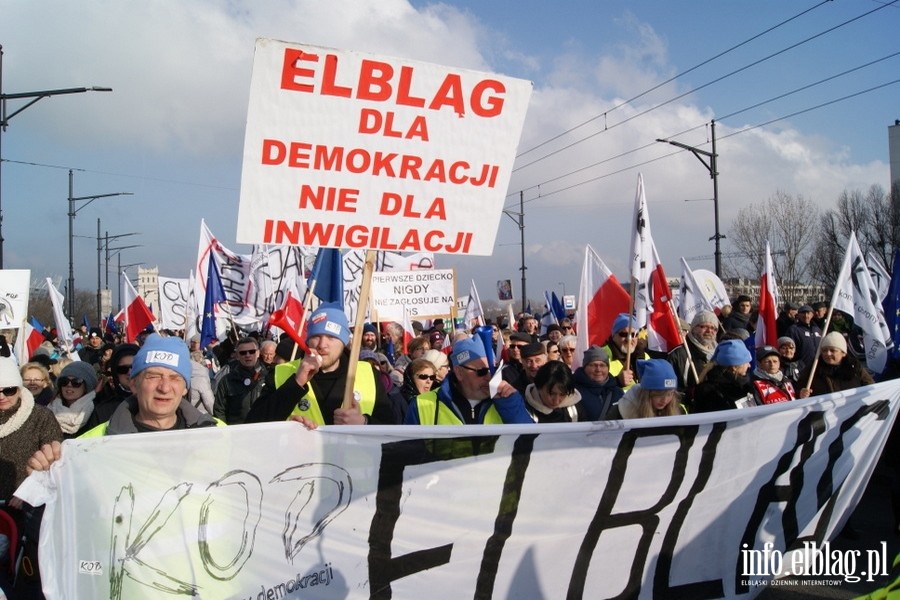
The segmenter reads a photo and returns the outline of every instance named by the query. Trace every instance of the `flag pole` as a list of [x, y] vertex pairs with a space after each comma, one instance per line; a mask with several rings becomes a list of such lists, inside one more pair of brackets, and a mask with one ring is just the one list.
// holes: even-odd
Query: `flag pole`
[[686, 352], [688, 358], [687, 362], [690, 368], [691, 373], [695, 376], [695, 381], [699, 382], [699, 377], [694, 364], [691, 359], [690, 350], [687, 339], [681, 327], [681, 321], [678, 317], [674, 305], [674, 299], [671, 298], [667, 303], [674, 319], [676, 323], [680, 341]]
[[360, 309], [368, 304], [371, 284], [371, 279], [377, 257], [376, 250], [368, 249], [366, 255], [362, 277], [355, 321], [351, 343], [351, 349], [342, 404], [343, 409], [352, 407], [354, 392], [354, 384], [362, 338], [362, 330], [365, 318], [365, 311]]
[[[811, 386], [821, 353], [822, 348], [822, 344], [826, 335], [831, 321], [834, 308], [834, 303], [835, 299], [833, 295], [829, 308], [824, 326], [822, 335], [817, 346], [815, 357], [811, 368], [809, 377], [805, 389], [811, 389]], [[835, 294], [838, 290], [838, 286], [835, 286]]]
[[[632, 274], [631, 280], [629, 310], [629, 328], [631, 324], [631, 320], [634, 316], [636, 285], [636, 279]], [[629, 342], [626, 354], [626, 358], [624, 370], [631, 370], [630, 363], [632, 351], [632, 344]], [[637, 333], [635, 330], [634, 334], [636, 337]]]

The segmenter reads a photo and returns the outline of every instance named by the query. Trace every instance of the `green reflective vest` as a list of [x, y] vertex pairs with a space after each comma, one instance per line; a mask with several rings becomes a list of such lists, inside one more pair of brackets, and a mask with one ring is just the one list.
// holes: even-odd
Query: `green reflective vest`
[[[374, 409], [375, 400], [377, 391], [374, 372], [368, 363], [359, 362], [353, 388], [358, 400], [361, 413], [371, 416]], [[298, 415], [307, 417], [318, 425], [325, 425], [324, 419], [312, 385], [308, 385], [308, 392], [295, 406], [290, 416]], [[296, 373], [301, 360], [297, 360], [275, 366], [275, 385], [276, 389]]]
[[[437, 391], [430, 391], [418, 396], [416, 400], [419, 418], [419, 423], [423, 425], [464, 425], [465, 423], [445, 404], [437, 399]], [[485, 414], [483, 423], [492, 425], [503, 424], [502, 418], [497, 410], [495, 405], [491, 405]], [[437, 419], [435, 422], [435, 412], [437, 409]]]

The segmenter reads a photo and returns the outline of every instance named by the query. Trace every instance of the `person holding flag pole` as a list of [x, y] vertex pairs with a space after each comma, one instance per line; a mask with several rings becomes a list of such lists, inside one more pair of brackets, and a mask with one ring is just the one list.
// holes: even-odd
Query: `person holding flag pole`
[[[882, 307], [876, 302], [877, 291], [856, 239], [855, 232], [851, 232], [841, 269], [838, 276], [824, 326], [824, 334], [818, 345], [813, 363], [800, 377], [806, 380], [806, 386], [799, 391], [800, 398], [854, 388], [874, 383], [874, 379], [852, 354], [848, 354], [846, 339], [838, 332], [828, 332], [834, 310], [838, 309], [853, 317], [855, 324], [862, 329], [868, 368], [877, 373], [882, 372], [886, 365], [889, 350], [893, 345]], [[818, 369], [820, 357], [825, 364], [823, 369]]]
[[[306, 329], [306, 343], [309, 349], [302, 359], [277, 365], [274, 370], [274, 383], [269, 393], [263, 395], [250, 407], [245, 423], [295, 419], [311, 430], [322, 425], [396, 424], [396, 420], [390, 401], [380, 379], [367, 361], [358, 362], [361, 336], [354, 336], [351, 344], [349, 324], [341, 303], [322, 303], [309, 317]], [[371, 276], [375, 261], [375, 251], [368, 251], [358, 305], [364, 306], [368, 299]], [[361, 309], [357, 314], [356, 330], [361, 331], [365, 315]]]

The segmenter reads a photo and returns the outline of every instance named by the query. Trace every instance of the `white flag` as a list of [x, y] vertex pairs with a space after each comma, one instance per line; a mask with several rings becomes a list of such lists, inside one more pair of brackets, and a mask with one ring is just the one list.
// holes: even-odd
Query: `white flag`
[[630, 249], [631, 273], [631, 285], [634, 292], [634, 312], [638, 323], [642, 326], [646, 324], [648, 312], [652, 312], [652, 301], [649, 294], [648, 284], [651, 272], [655, 266], [653, 263], [655, 252], [650, 226], [642, 174], [638, 174], [638, 178], [634, 206], [632, 228], [632, 239]]
[[832, 308], [842, 311], [853, 317], [855, 325], [863, 331], [863, 339], [865, 350], [866, 363], [869, 369], [877, 373], [884, 371], [888, 355], [887, 349], [893, 347], [890, 331], [886, 323], [882, 307], [878, 299], [878, 291], [872, 279], [856, 239], [855, 232], [851, 232], [842, 266], [837, 279], [832, 300]]
[[867, 261], [869, 272], [876, 289], [878, 290], [878, 301], [880, 305], [889, 293], [891, 281], [891, 276], [882, 262], [875, 253], [870, 252]]
[[474, 280], [471, 280], [471, 285], [467, 303], [464, 316], [464, 321], [466, 328], [470, 330], [484, 321], [483, 316], [484, 314], [480, 300]]
[[58, 345], [66, 351], [76, 356], [78, 354], [74, 352], [73, 333], [70, 323], [64, 313], [63, 307], [64, 297], [53, 284], [51, 278], [47, 277], [46, 279], [57, 331]]

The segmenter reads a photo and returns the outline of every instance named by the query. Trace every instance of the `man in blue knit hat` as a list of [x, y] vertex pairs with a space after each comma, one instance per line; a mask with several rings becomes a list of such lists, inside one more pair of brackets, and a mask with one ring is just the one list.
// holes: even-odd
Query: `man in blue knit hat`
[[[609, 366], [609, 375], [614, 378], [618, 386], [624, 390], [628, 389], [636, 382], [635, 371], [636, 360], [650, 358], [646, 353], [646, 341], [638, 339], [638, 326], [636, 318], [626, 313], [621, 313], [614, 320], [610, 336], [604, 349], [610, 357]], [[625, 364], [630, 351], [630, 367], [626, 369]]]
[[483, 343], [478, 336], [460, 339], [454, 343], [450, 357], [452, 369], [438, 389], [418, 395], [410, 405], [405, 418], [405, 424], [440, 425], [487, 424], [532, 423], [520, 393], [506, 381], [501, 380], [493, 397], [490, 389], [491, 373]]
[[[129, 379], [134, 394], [124, 400], [113, 413], [109, 420], [86, 432], [79, 437], [95, 437], [111, 435], [189, 429], [213, 426], [223, 424], [192, 406], [187, 397], [192, 370], [188, 348], [180, 338], [151, 334], [134, 357]], [[28, 470], [47, 470], [60, 456], [60, 444], [55, 442], [44, 446], [29, 459]]]
[[279, 421], [294, 418], [311, 428], [321, 425], [344, 424], [396, 424], [390, 401], [381, 382], [367, 361], [358, 361], [353, 385], [354, 399], [351, 406], [346, 408], [342, 406], [350, 359], [347, 347], [350, 341], [349, 323], [341, 306], [334, 304], [323, 304], [313, 312], [308, 321], [306, 342], [310, 351], [301, 359], [275, 366], [273, 380], [269, 381], [258, 399], [251, 407], [245, 422]]

